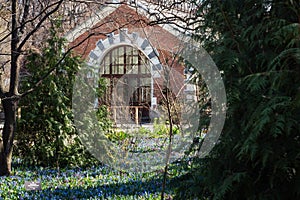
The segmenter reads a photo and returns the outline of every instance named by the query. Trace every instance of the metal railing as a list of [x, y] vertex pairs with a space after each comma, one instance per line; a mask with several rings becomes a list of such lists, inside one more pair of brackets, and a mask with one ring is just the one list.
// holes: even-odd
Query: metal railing
[[108, 108], [110, 112], [112, 115], [112, 119], [117, 123], [122, 123], [123, 120], [127, 122], [133, 121], [131, 122], [133, 122], [137, 125], [141, 123], [142, 121], [142, 113], [143, 109], [149, 109], [148, 107], [141, 105], [139, 106], [111, 106]]

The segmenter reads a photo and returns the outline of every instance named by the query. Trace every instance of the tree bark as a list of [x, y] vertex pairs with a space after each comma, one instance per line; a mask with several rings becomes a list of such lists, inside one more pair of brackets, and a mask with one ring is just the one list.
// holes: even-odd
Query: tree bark
[[11, 163], [12, 159], [13, 143], [15, 133], [16, 121], [17, 101], [17, 100], [9, 98], [7, 99], [3, 99], [2, 102], [4, 112], [5, 116], [5, 121], [3, 130], [2, 135], [2, 141], [0, 141], [0, 176], [7, 176], [11, 175]]
[[11, 60], [10, 79], [10, 83], [9, 92], [5, 93], [2, 99], [2, 104], [4, 112], [5, 119], [4, 126], [2, 134], [2, 141], [0, 145], [0, 176], [7, 176], [11, 175], [11, 167], [13, 146], [13, 142], [15, 133], [16, 125], [16, 114], [18, 103], [19, 96], [18, 95], [19, 73], [18, 58], [20, 54], [17, 48], [19, 41], [18, 31], [17, 24], [17, 19], [16, 15], [17, 11], [17, 0], [11, 0], [11, 11], [12, 15], [11, 20], [12, 25], [11, 42]]

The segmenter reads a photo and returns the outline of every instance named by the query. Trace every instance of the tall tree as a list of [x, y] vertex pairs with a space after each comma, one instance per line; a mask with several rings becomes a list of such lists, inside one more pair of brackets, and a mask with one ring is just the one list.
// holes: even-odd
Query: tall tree
[[178, 199], [299, 199], [300, 162], [299, 158], [300, 152], [300, 128], [299, 124], [300, 118], [300, 39], [300, 12], [299, 1], [289, 0], [274, 0], [270, 1], [258, 0], [204, 0], [199, 8], [198, 16], [204, 19], [198, 30], [197, 38], [202, 41], [219, 68], [224, 71], [224, 78], [228, 100], [228, 109], [226, 122], [220, 141], [210, 156], [195, 163], [195, 168], [186, 176], [182, 186], [178, 193]]
[[[64, 33], [72, 28], [75, 24], [81, 22], [88, 17], [95, 6], [99, 6], [104, 1], [82, 1], [78, 2], [74, 1], [52, 0], [41, 1], [29, 0], [13, 0], [9, 2], [1, 2], [0, 13], [0, 20], [2, 24], [0, 42], [1, 49], [8, 48], [8, 50], [1, 52], [2, 59], [1, 64], [7, 77], [10, 83], [4, 86], [3, 75], [1, 81], [0, 96], [5, 118], [4, 126], [2, 134], [2, 140], [0, 140], [0, 176], [11, 174], [11, 164], [13, 145], [16, 129], [16, 118], [18, 107], [18, 103], [20, 99], [29, 94], [39, 86], [43, 81], [62, 62], [64, 58], [71, 50], [67, 50], [58, 61], [57, 64], [44, 75], [27, 91], [19, 92], [19, 85], [21, 68], [20, 59], [33, 48], [43, 49], [45, 39], [50, 37], [47, 32], [53, 21], [60, 21], [63, 25]], [[7, 43], [10, 44], [9, 49]], [[81, 12], [74, 12], [79, 10]], [[72, 8], [70, 11], [68, 8]]]
[[0, 175], [9, 175], [11, 172], [11, 161], [13, 148], [13, 144], [16, 128], [16, 118], [18, 106], [18, 102], [22, 96], [18, 90], [19, 86], [20, 70], [20, 66], [18, 62], [19, 58], [23, 51], [23, 49], [27, 42], [39, 29], [42, 25], [48, 18], [50, 16], [58, 10], [63, 1], [58, 1], [51, 4], [44, 11], [44, 13], [39, 13], [40, 20], [32, 30], [31, 30], [22, 37], [21, 36], [27, 23], [29, 23], [28, 18], [29, 12], [29, 1], [24, 1], [23, 14], [20, 22], [18, 22], [18, 1], [13, 0], [10, 2], [11, 12], [10, 18], [11, 22], [11, 30], [7, 37], [10, 37], [10, 64], [9, 87], [7, 91], [4, 91], [2, 87], [0, 92], [1, 100], [5, 117], [4, 127], [2, 134], [2, 146], [0, 154]]

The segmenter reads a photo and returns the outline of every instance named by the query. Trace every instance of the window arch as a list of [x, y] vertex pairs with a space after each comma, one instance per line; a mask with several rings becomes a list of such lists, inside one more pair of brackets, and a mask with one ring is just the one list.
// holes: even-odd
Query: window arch
[[122, 75], [127, 73], [132, 74], [149, 74], [151, 73], [150, 69], [149, 65], [150, 66], [148, 58], [140, 51], [134, 47], [127, 45], [123, 45], [125, 46], [121, 46], [114, 48], [106, 54], [101, 63], [101, 65], [103, 68], [103, 75]]
[[[124, 106], [116, 104], [112, 105], [112, 96], [114, 88], [118, 83], [118, 93], [123, 93], [125, 97], [128, 93], [130, 96], [128, 108], [129, 106], [134, 117], [138, 115], [134, 112], [139, 111], [138, 117], [141, 122], [149, 121], [149, 111], [151, 104], [151, 67], [149, 59], [139, 50], [132, 46], [126, 45], [122, 45], [124, 46], [119, 46], [112, 49], [104, 56], [100, 65], [102, 70], [101, 77], [105, 78], [107, 86], [106, 92], [104, 97], [99, 102], [110, 106]], [[125, 78], [122, 78], [121, 87], [119, 82], [117, 81], [125, 75], [126, 74]]]

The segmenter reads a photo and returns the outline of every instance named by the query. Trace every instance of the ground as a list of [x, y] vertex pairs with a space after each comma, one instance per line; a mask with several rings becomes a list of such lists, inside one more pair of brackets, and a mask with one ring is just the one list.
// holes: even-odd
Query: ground
[[[59, 171], [57, 169], [45, 168], [30, 168], [19, 165], [14, 167], [13, 176], [7, 177], [0, 177], [0, 199], [6, 200], [21, 199], [105, 199], [160, 199], [161, 186], [162, 182], [162, 172], [155, 172], [143, 174], [127, 173], [121, 173], [104, 165], [85, 168], [64, 169]], [[27, 181], [40, 181], [43, 189], [39, 191], [26, 191], [24, 183]], [[171, 179], [168, 180], [166, 195], [169, 199], [172, 195], [172, 190], [170, 185]]]

